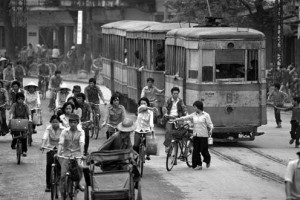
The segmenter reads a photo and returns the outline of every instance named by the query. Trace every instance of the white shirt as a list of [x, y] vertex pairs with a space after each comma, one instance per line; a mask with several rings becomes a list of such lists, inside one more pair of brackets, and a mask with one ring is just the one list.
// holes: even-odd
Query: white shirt
[[36, 91], [33, 93], [31, 93], [27, 91], [25, 91], [25, 102], [28, 106], [30, 110], [32, 110], [38, 107], [39, 104], [39, 106], [41, 105], [40, 96], [38, 91]]
[[208, 129], [212, 130], [213, 128], [213, 124], [212, 122], [209, 114], [203, 111], [201, 112], [203, 113], [197, 113], [195, 112], [191, 114], [180, 118], [180, 119], [187, 120], [191, 120], [193, 123], [193, 136], [198, 137], [208, 137], [208, 133], [209, 131]]
[[58, 49], [53, 49], [52, 52], [52, 58], [58, 58], [60, 54], [60, 50]]
[[153, 122], [153, 111], [149, 110], [147, 110], [145, 111], [139, 112], [138, 114], [136, 123], [137, 125], [136, 131], [138, 132], [143, 131], [141, 132], [145, 132], [153, 130], [154, 125]]
[[172, 106], [170, 112], [170, 116], [176, 116], [177, 117], [178, 116], [178, 112], [177, 105], [179, 101], [179, 98], [177, 98], [176, 102], [172, 97], [172, 103], [173, 101]]

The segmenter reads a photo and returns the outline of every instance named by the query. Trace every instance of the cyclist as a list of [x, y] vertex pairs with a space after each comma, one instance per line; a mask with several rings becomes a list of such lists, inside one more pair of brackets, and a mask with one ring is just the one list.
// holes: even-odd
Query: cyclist
[[78, 103], [76, 98], [74, 97], [69, 97], [67, 100], [67, 102], [71, 102], [75, 107], [74, 111], [73, 112], [73, 113], [78, 115], [81, 120], [82, 114], [82, 110]]
[[13, 81], [11, 85], [11, 87], [8, 93], [9, 99], [9, 105], [8, 109], [11, 109], [9, 108], [13, 105], [12, 104], [17, 102], [16, 95], [18, 93], [23, 93], [24, 95], [24, 90], [20, 88], [21, 84], [17, 81]]
[[49, 65], [45, 63], [43, 63], [38, 65], [38, 79], [39, 79], [38, 83], [38, 87], [41, 92], [41, 84], [43, 79], [45, 79], [46, 83], [46, 91], [49, 85], [49, 79], [51, 75], [51, 70]]
[[[84, 146], [85, 136], [84, 131], [77, 128], [77, 126], [79, 123], [79, 116], [73, 113], [69, 115], [69, 121], [70, 127], [62, 131], [59, 141], [58, 146], [58, 155], [69, 156], [73, 155], [73, 156], [77, 157], [82, 156], [82, 158], [85, 158], [84, 153]], [[59, 160], [61, 167], [61, 184], [60, 186], [62, 194], [64, 190], [64, 185], [65, 175], [68, 170], [69, 166], [69, 160], [59, 158]], [[84, 191], [84, 188], [80, 185], [80, 181], [82, 177], [82, 169], [78, 169], [79, 175], [79, 180], [77, 183], [77, 189]]]
[[[32, 116], [36, 108], [40, 108], [41, 104], [40, 95], [38, 91], [37, 90], [38, 86], [33, 82], [30, 82], [24, 87], [25, 91], [25, 104], [28, 105], [30, 111]], [[33, 133], [37, 133], [36, 129], [35, 131], [36, 125], [34, 124], [33, 123], [32, 128]]]
[[[93, 118], [93, 113], [91, 108], [89, 104], [85, 102], [85, 95], [83, 93], [79, 93], [77, 96], [77, 101], [82, 110], [81, 122], [85, 122], [90, 121], [92, 122]], [[84, 154], [87, 155], [89, 144], [89, 127], [83, 127], [85, 134], [85, 139]]]
[[66, 99], [67, 100], [71, 97], [75, 97], [76, 99], [77, 93], [78, 95], [81, 91], [81, 87], [78, 85], [74, 85], [73, 88], [72, 93], [69, 94]]
[[[166, 118], [174, 118], [181, 117], [187, 115], [187, 110], [186, 106], [183, 101], [183, 100], [179, 98], [180, 89], [177, 87], [173, 87], [171, 90], [172, 97], [169, 98], [165, 103], [162, 110], [165, 117]], [[166, 128], [165, 141], [168, 141], [172, 139], [172, 135], [168, 133], [172, 130], [173, 130], [173, 124], [168, 120], [165, 127]], [[168, 142], [165, 142], [166, 147], [165, 151], [168, 152], [168, 145], [167, 147]]]
[[[16, 96], [17, 102], [12, 105], [10, 112], [10, 119], [29, 119], [29, 122], [32, 122], [32, 118], [31, 113], [29, 110], [29, 108], [24, 102], [25, 97], [23, 93], [17, 93]], [[22, 154], [25, 158], [27, 155], [27, 138], [25, 137], [26, 138], [21, 138], [22, 144]], [[16, 149], [15, 144], [16, 146], [17, 139], [13, 139], [11, 144], [11, 148], [14, 149]], [[17, 131], [13, 131], [10, 133], [14, 136], [17, 136], [21, 134], [22, 133]]]
[[[61, 134], [64, 129], [60, 124], [61, 121], [57, 115], [53, 115], [52, 117], [51, 115], [50, 121], [51, 125], [48, 126], [45, 131], [42, 140], [41, 149], [43, 149], [45, 147], [51, 148], [55, 147], [59, 147], [58, 146], [59, 139]], [[54, 152], [52, 151], [48, 151], [46, 155], [46, 181], [46, 187], [45, 192], [50, 192], [51, 184], [51, 166], [54, 162]], [[60, 167], [59, 163], [57, 163], [58, 171], [60, 171]]]
[[73, 103], [69, 102], [68, 102], [64, 103], [64, 104], [62, 108], [62, 113], [63, 114], [59, 115], [60, 120], [62, 124], [65, 128], [69, 128], [70, 127], [69, 123], [69, 119], [70, 115], [74, 112], [75, 107]]
[[[153, 131], [154, 126], [153, 121], [153, 109], [155, 108], [151, 108], [150, 105], [149, 100], [145, 97], [144, 97], [140, 99], [138, 103], [139, 107], [138, 108], [138, 114], [136, 122], [137, 126], [134, 137], [134, 144], [133, 149], [137, 152], [139, 153], [139, 146], [141, 142], [141, 140], [139, 132], [145, 132], [149, 133]], [[146, 158], [148, 160], [150, 160], [150, 156], [148, 154]]]
[[151, 107], [157, 108], [156, 113], [157, 111], [156, 116], [160, 116], [160, 112], [159, 112], [157, 96], [158, 94], [162, 94], [164, 92], [164, 88], [163, 90], [159, 90], [156, 86], [152, 85], [154, 84], [154, 79], [150, 77], [148, 78], [147, 79], [147, 86], [145, 86], [142, 90], [141, 94], [141, 98], [144, 97], [145, 97], [149, 100]]
[[0, 135], [6, 135], [9, 131], [6, 121], [6, 108], [8, 105], [9, 100], [8, 98], [8, 94], [6, 90], [4, 89], [4, 85], [3, 81], [0, 81], [0, 108], [1, 126], [1, 130]]
[[[126, 111], [125, 110], [124, 106], [123, 106], [119, 104], [120, 100], [119, 96], [117, 94], [113, 94], [110, 100], [110, 104], [108, 107], [107, 115], [106, 116], [102, 125], [102, 127], [106, 125], [107, 123], [113, 126], [113, 127], [117, 127], [118, 124], [124, 120]], [[106, 133], [107, 140], [110, 137], [112, 132], [111, 127], [109, 127]]]
[[62, 84], [63, 80], [61, 76], [61, 71], [57, 70], [56, 70], [54, 75], [50, 78], [49, 88], [51, 93], [50, 92], [50, 97], [49, 106], [48, 106], [51, 112], [55, 107], [55, 103], [56, 93], [59, 89], [61, 84]]
[[55, 103], [55, 108], [58, 109], [62, 108], [67, 99], [66, 99], [67, 97], [70, 93], [70, 89], [64, 84], [63, 83], [60, 87], [58, 92], [57, 93]]
[[96, 79], [92, 78], [90, 78], [89, 81], [89, 85], [84, 89], [84, 93], [86, 97], [86, 101], [89, 103], [90, 103], [92, 110], [94, 110], [96, 114], [98, 114], [100, 117], [100, 110], [99, 106], [100, 102], [100, 98], [104, 103], [105, 106], [106, 104], [106, 103], [104, 99], [103, 94], [99, 86], [96, 85]]
[[22, 86], [24, 76], [26, 75], [26, 72], [23, 66], [22, 65], [21, 61], [17, 61], [16, 66], [14, 66], [15, 74], [15, 76], [16, 80], [20, 82]]
[[5, 86], [8, 91], [11, 86], [11, 82], [16, 79], [15, 76], [15, 71], [13, 67], [12, 63], [8, 63], [6, 66], [6, 67], [3, 71], [3, 80], [6, 81]]

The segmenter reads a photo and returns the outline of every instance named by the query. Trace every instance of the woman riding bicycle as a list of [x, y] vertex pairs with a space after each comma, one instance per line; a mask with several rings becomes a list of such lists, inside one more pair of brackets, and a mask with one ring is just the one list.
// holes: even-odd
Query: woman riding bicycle
[[69, 122], [69, 118], [71, 114], [73, 114], [75, 108], [74, 104], [70, 102], [66, 102], [66, 104], [65, 102], [62, 108], [62, 113], [59, 117], [62, 123], [62, 125], [64, 128], [68, 128], [70, 127]]
[[[108, 107], [107, 115], [106, 116], [102, 125], [102, 127], [106, 125], [107, 124], [109, 124], [114, 127], [117, 127], [118, 124], [124, 120], [126, 111], [125, 110], [124, 106], [120, 105], [120, 99], [118, 95], [117, 94], [113, 94], [110, 100], [110, 104]], [[107, 140], [109, 138], [114, 131], [112, 127], [109, 127], [106, 133]]]
[[[145, 97], [144, 97], [140, 99], [138, 103], [139, 107], [138, 108], [138, 114], [136, 122], [137, 127], [135, 131], [134, 140], [134, 144], [133, 149], [137, 152], [139, 153], [139, 146], [141, 142], [140, 132], [144, 133], [148, 133], [150, 134], [153, 130], [154, 126], [153, 121], [153, 110], [156, 108], [151, 108], [150, 105], [149, 100]], [[150, 158], [148, 154], [146, 158], [148, 160], [150, 160]]]
[[[31, 113], [28, 106], [24, 103], [25, 97], [23, 93], [17, 93], [16, 96], [17, 102], [12, 105], [10, 112], [10, 119], [29, 119], [29, 122], [32, 122], [32, 118]], [[24, 157], [28, 156], [27, 155], [27, 138], [25, 137], [23, 138], [21, 138], [22, 144], [22, 152]], [[13, 139], [11, 145], [11, 147], [12, 149], [16, 149], [16, 145], [17, 139]], [[10, 133], [14, 136], [17, 136], [23, 133], [18, 131], [13, 131]]]
[[[64, 129], [60, 124], [61, 121], [57, 115], [53, 115], [52, 117], [51, 115], [50, 121], [51, 125], [49, 125], [46, 129], [42, 139], [41, 149], [43, 149], [45, 147], [51, 148], [58, 147], [58, 145], [59, 139], [61, 134]], [[46, 181], [46, 187], [45, 192], [50, 192], [51, 184], [51, 166], [54, 162], [54, 152], [52, 151], [48, 151], [46, 155]], [[60, 166], [58, 162], [58, 171], [60, 171]]]
[[55, 103], [55, 109], [57, 110], [63, 107], [63, 106], [67, 99], [66, 99], [70, 92], [70, 89], [64, 84], [63, 83], [60, 87], [58, 92], [57, 93]]
[[[36, 108], [40, 108], [41, 104], [40, 98], [39, 91], [37, 91], [38, 86], [33, 82], [32, 81], [29, 83], [24, 87], [25, 91], [25, 104], [28, 105], [30, 111], [33, 116], [33, 112], [34, 114]], [[35, 131], [36, 125], [34, 124], [33, 123], [32, 128], [33, 133], [36, 133], [36, 129]]]
[[81, 120], [82, 114], [82, 110], [78, 103], [76, 98], [74, 97], [69, 97], [67, 100], [67, 102], [71, 102], [75, 107], [75, 110], [74, 108], [73, 113], [78, 115]]

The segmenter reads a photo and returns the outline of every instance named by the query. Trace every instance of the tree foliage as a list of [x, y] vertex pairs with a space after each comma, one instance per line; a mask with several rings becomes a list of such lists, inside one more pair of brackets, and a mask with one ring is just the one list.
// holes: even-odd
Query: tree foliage
[[248, 26], [254, 27], [260, 30], [266, 29], [272, 26], [273, 16], [272, 8], [275, 2], [266, 0], [200, 0], [167, 0], [165, 6], [175, 15], [169, 20], [174, 21], [183, 21], [194, 22], [199, 24], [203, 24], [205, 17], [210, 16], [209, 9], [211, 10], [211, 16], [216, 17], [223, 17], [223, 22], [229, 26]]

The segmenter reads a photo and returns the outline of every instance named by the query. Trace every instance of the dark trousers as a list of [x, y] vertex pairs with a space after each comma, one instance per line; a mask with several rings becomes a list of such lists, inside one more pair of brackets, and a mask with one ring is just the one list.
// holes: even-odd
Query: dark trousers
[[[281, 117], [280, 110], [279, 110], [275, 108], [274, 107], [274, 112], [275, 118], [277, 125], [280, 123], [281, 123]], [[282, 106], [277, 106], [280, 107]]]
[[290, 134], [292, 139], [296, 140], [296, 145], [299, 145], [300, 131], [299, 123], [295, 120], [291, 120], [291, 129]]
[[[22, 146], [22, 152], [27, 152], [27, 137], [23, 137], [25, 138], [21, 138]], [[13, 139], [11, 145], [11, 147], [15, 147], [17, 142], [17, 139]], [[17, 136], [18, 136], [23, 132], [12, 132], [12, 135], [16, 137]]]
[[2, 113], [0, 113], [2, 118], [1, 127], [1, 129], [2, 133], [6, 133], [9, 132], [9, 129], [6, 122], [6, 110], [4, 108], [0, 108], [0, 112]]
[[[48, 151], [46, 155], [46, 183], [47, 187], [51, 187], [51, 172], [52, 164], [54, 163], [54, 159], [53, 155], [54, 155], [53, 151]], [[60, 174], [61, 168], [59, 163], [57, 159], [56, 161], [57, 167], [57, 173]]]
[[[202, 155], [203, 157], [203, 162], [208, 163], [206, 164], [210, 163], [211, 159], [211, 157], [208, 150], [208, 138], [206, 137], [193, 137], [193, 147], [192, 162], [192, 166], [194, 169], [197, 165], [202, 166], [201, 156]], [[201, 155], [200, 154], [201, 152]]]
[[89, 138], [90, 140], [89, 136], [90, 138], [89, 133], [89, 128], [85, 128], [84, 130], [85, 134], [85, 140], [84, 149], [84, 153], [87, 154], [89, 145]]

